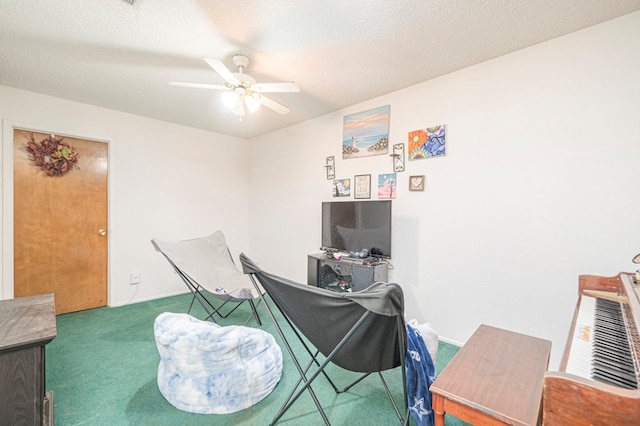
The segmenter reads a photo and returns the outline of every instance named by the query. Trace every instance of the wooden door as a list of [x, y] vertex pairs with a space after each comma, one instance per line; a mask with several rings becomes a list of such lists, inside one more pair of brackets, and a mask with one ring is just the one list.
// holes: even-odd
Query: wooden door
[[14, 129], [14, 296], [19, 297], [50, 293], [55, 294], [56, 314], [71, 312], [107, 305], [107, 143], [64, 137], [61, 142], [73, 148], [70, 154], [77, 153], [77, 161], [72, 168], [60, 176], [50, 176], [35, 163], [27, 147], [30, 141], [39, 144], [53, 135]]

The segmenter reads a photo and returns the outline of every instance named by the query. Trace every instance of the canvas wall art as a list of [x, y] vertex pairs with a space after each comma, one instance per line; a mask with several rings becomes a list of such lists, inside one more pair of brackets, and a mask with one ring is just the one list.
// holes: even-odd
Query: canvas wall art
[[350, 196], [351, 184], [350, 179], [337, 179], [333, 181], [333, 197], [346, 197]]
[[396, 173], [389, 173], [387, 174], [382, 174], [378, 175], [378, 199], [396, 199]]
[[445, 155], [446, 130], [444, 124], [432, 127], [409, 132], [408, 137], [408, 160], [414, 160], [443, 156]]
[[390, 105], [384, 106], [361, 112], [344, 116], [343, 123], [343, 159], [349, 159], [377, 155], [384, 155], [388, 154], [388, 145], [390, 114]]

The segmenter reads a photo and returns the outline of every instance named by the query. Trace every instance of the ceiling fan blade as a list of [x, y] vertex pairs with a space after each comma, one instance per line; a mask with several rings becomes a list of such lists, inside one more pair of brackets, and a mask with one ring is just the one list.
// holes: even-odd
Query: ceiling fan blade
[[240, 81], [236, 77], [222, 62], [216, 59], [206, 58], [206, 57], [202, 59], [204, 59], [223, 79], [232, 86], [236, 86], [240, 85]]
[[290, 108], [287, 107], [267, 97], [262, 95], [260, 98], [261, 104], [268, 108], [269, 108], [276, 112], [280, 114], [286, 114], [290, 112]]
[[256, 83], [251, 85], [251, 91], [258, 93], [264, 93], [287, 92], [300, 92], [299, 86], [294, 82], [281, 82], [277, 83]]
[[195, 88], [205, 89], [220, 90], [226, 90], [230, 89], [226, 86], [220, 85], [205, 84], [195, 83], [173, 82], [169, 82], [168, 84], [172, 86], [178, 87]]

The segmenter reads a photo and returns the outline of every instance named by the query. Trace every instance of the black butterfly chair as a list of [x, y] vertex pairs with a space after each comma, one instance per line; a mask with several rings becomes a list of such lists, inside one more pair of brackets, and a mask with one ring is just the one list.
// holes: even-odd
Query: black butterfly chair
[[[403, 316], [404, 305], [402, 288], [396, 284], [377, 283], [360, 292], [348, 293], [338, 293], [313, 286], [298, 283], [263, 271], [245, 255], [241, 254], [240, 259], [244, 272], [250, 276], [256, 288], [262, 287], [283, 316], [312, 359], [304, 368], [299, 360], [305, 354], [295, 353], [275, 317], [270, 303], [262, 296], [265, 306], [301, 377], [270, 424], [275, 424], [304, 391], [308, 391], [326, 425], [330, 423], [311, 385], [320, 374], [324, 375], [337, 393], [345, 392], [371, 373], [378, 373], [401, 423], [408, 424], [408, 408], [400, 410], [381, 372], [398, 367], [403, 381], [404, 407], [407, 407], [405, 356], [407, 344], [407, 337]], [[365, 374], [340, 391], [324, 369], [330, 362], [344, 369]], [[308, 347], [307, 341], [316, 348]], [[320, 353], [324, 356], [324, 360], [318, 357]]]
[[[227, 245], [224, 235], [220, 230], [211, 235], [206, 237], [174, 242], [163, 241], [155, 238], [151, 240], [153, 245], [168, 261], [193, 295], [188, 311], [189, 314], [196, 299], [207, 314], [205, 320], [211, 319], [215, 322], [214, 315], [225, 318], [233, 312], [245, 301], [251, 305], [251, 314], [245, 323], [245, 326], [254, 315], [258, 324], [262, 325], [254, 301], [262, 292], [254, 288], [250, 279], [238, 269], [234, 263]], [[233, 307], [223, 314], [221, 310], [228, 303], [232, 303]], [[222, 302], [217, 306], [213, 303], [214, 298]]]

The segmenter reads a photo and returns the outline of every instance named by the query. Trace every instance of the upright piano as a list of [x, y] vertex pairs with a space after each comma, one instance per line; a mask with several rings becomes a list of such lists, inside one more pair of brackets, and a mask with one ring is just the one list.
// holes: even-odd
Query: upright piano
[[640, 285], [631, 274], [621, 273], [614, 277], [604, 277], [585, 275], [579, 276], [579, 296], [568, 339], [558, 372], [546, 372], [544, 380], [542, 421], [544, 425], [625, 425], [640, 424], [640, 338], [638, 332], [640, 328]]

